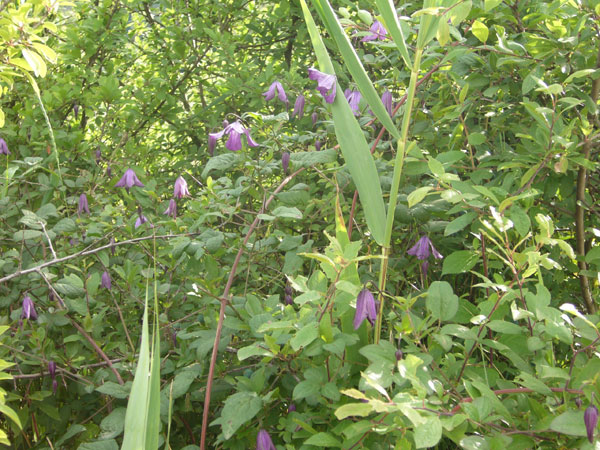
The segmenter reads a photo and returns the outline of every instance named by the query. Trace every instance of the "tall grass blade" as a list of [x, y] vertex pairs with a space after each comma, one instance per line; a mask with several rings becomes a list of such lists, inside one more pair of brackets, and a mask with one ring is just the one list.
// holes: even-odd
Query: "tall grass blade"
[[[375, 164], [364, 135], [348, 103], [342, 93], [341, 87], [337, 84], [337, 92], [334, 103], [331, 105], [336, 135], [343, 155], [359, 194], [360, 201], [365, 214], [367, 225], [373, 237], [378, 244], [382, 245], [384, 241], [386, 215], [380, 182]], [[333, 66], [315, 23], [305, 1], [301, 0], [302, 7], [306, 23], [321, 71], [331, 74], [335, 74]]]
[[412, 69], [412, 63], [408, 51], [405, 38], [392, 0], [376, 0], [376, 4], [383, 19], [385, 27], [390, 34], [399, 51], [402, 58], [409, 69]]
[[146, 449], [158, 449], [158, 440], [160, 428], [160, 337], [158, 317], [158, 302], [157, 295], [158, 287], [155, 277], [154, 290], [154, 321], [152, 355], [150, 371], [149, 391], [149, 395], [147, 407], [147, 422]]
[[337, 45], [341, 55], [348, 69], [364, 98], [367, 102], [375, 115], [381, 123], [395, 138], [400, 139], [400, 134], [392, 119], [386, 110], [378, 94], [360, 61], [360, 60], [337, 18], [328, 0], [312, 0], [313, 4], [323, 19], [328, 32], [332, 35]]

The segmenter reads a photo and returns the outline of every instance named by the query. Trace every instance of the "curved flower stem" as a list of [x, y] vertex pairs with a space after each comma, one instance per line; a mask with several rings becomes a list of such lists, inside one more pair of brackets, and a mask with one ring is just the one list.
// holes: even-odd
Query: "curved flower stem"
[[223, 294], [220, 299], [221, 304], [219, 314], [219, 319], [213, 346], [206, 387], [202, 423], [200, 446], [200, 450], [205, 450], [206, 435], [208, 424], [208, 419], [210, 408], [211, 393], [218, 351], [225, 313], [225, 308], [228, 303], [229, 293], [235, 277], [238, 265], [244, 250], [249, 239], [260, 222], [259, 216], [265, 212], [275, 197], [293, 178], [305, 169], [301, 168], [285, 178], [264, 203], [249, 228], [243, 241], [238, 250], [227, 281]]
[[385, 298], [383, 294], [385, 289], [387, 269], [389, 261], [389, 257], [396, 205], [405, 156], [408, 150], [408, 133], [413, 104], [423, 49], [418, 46], [415, 51], [413, 67], [412, 68], [403, 119], [401, 133], [401, 139], [398, 143], [398, 148], [396, 156], [388, 206], [384, 242], [382, 249], [382, 258], [379, 279], [379, 311], [375, 328], [374, 343], [378, 343], [380, 339]]

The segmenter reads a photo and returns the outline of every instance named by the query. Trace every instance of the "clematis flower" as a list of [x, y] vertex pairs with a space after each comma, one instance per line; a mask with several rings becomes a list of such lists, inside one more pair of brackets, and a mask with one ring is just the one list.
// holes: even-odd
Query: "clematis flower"
[[286, 94], [283, 87], [280, 82], [276, 81], [271, 84], [271, 85], [267, 91], [263, 94], [267, 102], [271, 100], [275, 97], [275, 93], [277, 93], [279, 100], [287, 105], [288, 101]]
[[282, 167], [285, 173], [287, 174], [289, 166], [290, 159], [290, 155], [289, 152], [283, 152], [281, 159], [282, 165]]
[[354, 90], [346, 89], [344, 93], [345, 97], [349, 104], [355, 116], [358, 116], [360, 111], [359, 110], [359, 104], [361, 99], [361, 95], [359, 91], [358, 90]]
[[74, 117], [77, 121], [79, 109], [79, 104], [75, 103], [73, 106]]
[[327, 103], [333, 103], [335, 99], [336, 91], [336, 75], [326, 74], [321, 72], [313, 68], [308, 68], [309, 79], [317, 82], [317, 89], [325, 99]]
[[361, 39], [361, 42], [366, 42], [376, 40], [386, 40], [387, 32], [383, 25], [379, 21], [375, 20], [370, 28], [370, 34]]
[[358, 295], [356, 303], [356, 311], [353, 323], [355, 331], [359, 328], [366, 318], [373, 326], [377, 317], [377, 309], [375, 300], [372, 294], [368, 289], [364, 288]]
[[176, 203], [174, 199], [171, 199], [168, 206], [169, 207], [165, 210], [164, 215], [172, 216], [170, 217], [176, 218], [177, 210]]
[[426, 260], [429, 256], [431, 252], [436, 259], [442, 259], [443, 257], [435, 248], [429, 238], [425, 235], [423, 235], [416, 244], [407, 251], [408, 254], [416, 256], [420, 260]]
[[304, 112], [305, 102], [305, 98], [302, 94], [297, 97], [291, 117], [297, 116], [299, 120], [301, 118], [302, 118]]
[[315, 112], [314, 111], [311, 115], [312, 125], [313, 129], [315, 127], [318, 119], [318, 114]]
[[58, 384], [57, 380], [54, 378], [52, 381], [53, 394], [55, 395], [57, 390]]
[[215, 147], [216, 147], [217, 139], [214, 134], [210, 133], [209, 135], [208, 142], [208, 151], [210, 156], [213, 156]]
[[187, 183], [183, 177], [179, 176], [176, 181], [174, 187], [174, 197], [179, 199], [190, 195], [189, 191], [187, 187]]
[[315, 147], [317, 151], [320, 151], [322, 146], [322, 144], [320, 140], [316, 140], [315, 143]]
[[22, 305], [21, 319], [30, 319], [37, 320], [38, 316], [35, 307], [34, 303], [30, 297], [26, 295], [23, 300]]
[[12, 153], [8, 150], [8, 147], [6, 141], [2, 138], [0, 138], [0, 154], [3, 154], [8, 155]]
[[590, 443], [593, 443], [594, 432], [596, 428], [598, 421], [598, 410], [596, 406], [592, 404], [585, 409], [584, 416], [584, 421], [586, 429], [588, 439]]
[[136, 174], [133, 170], [129, 168], [122, 177], [115, 185], [117, 187], [125, 187], [128, 191], [132, 186], [145, 187], [138, 178]]
[[87, 196], [83, 192], [80, 196], [78, 206], [78, 214], [85, 212], [89, 214], [90, 213]]
[[100, 148], [97, 148], [95, 152], [96, 162], [98, 164], [100, 163], [102, 156], [102, 154]]
[[384, 106], [390, 117], [393, 115], [393, 98], [391, 92], [387, 89], [382, 95], [381, 99]]
[[211, 138], [216, 141], [225, 135], [228, 135], [229, 137], [226, 143], [226, 148], [232, 151], [239, 151], [242, 147], [241, 138], [241, 134], [245, 134], [246, 136], [248, 146], [255, 147], [259, 145], [251, 138], [248, 128], [247, 130], [239, 121], [233, 123], [226, 126], [221, 132], [209, 134], [209, 143]]
[[56, 375], [56, 364], [54, 361], [50, 360], [49, 362], [48, 360], [48, 372], [52, 379], [54, 379]]
[[261, 429], [258, 433], [257, 437], [257, 441], [256, 450], [276, 450], [276, 448], [273, 443], [270, 436], [266, 430]]
[[290, 403], [288, 407], [288, 413], [296, 411], [296, 407], [294, 403]]
[[109, 275], [108, 271], [104, 271], [101, 277], [101, 286], [109, 290], [111, 290], [112, 286], [110, 274]]
[[134, 225], [134, 226], [136, 229], [146, 222], [148, 222], [148, 220], [143, 214], [139, 214]]

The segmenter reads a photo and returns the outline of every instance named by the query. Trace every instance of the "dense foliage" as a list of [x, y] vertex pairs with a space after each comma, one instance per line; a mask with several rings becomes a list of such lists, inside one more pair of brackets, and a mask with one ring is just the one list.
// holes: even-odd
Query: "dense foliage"
[[[277, 448], [595, 448], [600, 361], [597, 351], [600, 267], [597, 153], [600, 76], [599, 2], [589, 1], [442, 0], [395, 4], [405, 45], [399, 45], [385, 0], [333, 3], [339, 21], [330, 19], [326, 0], [313, 0], [309, 15], [299, 1], [80, 1], [0, 1], [0, 315], [1, 443], [17, 448], [114, 449], [122, 444], [127, 401], [140, 354], [144, 300], [157, 298], [160, 333], [160, 447], [177, 449], [207, 448], [244, 449], [273, 442]], [[389, 249], [380, 240], [371, 196], [379, 189], [387, 207], [400, 160], [402, 169]], [[312, 16], [318, 24], [339, 83], [333, 104], [316, 89], [326, 81], [310, 67], [323, 71], [327, 56], [310, 31]], [[353, 66], [341, 35], [348, 37], [378, 95], [372, 102]], [[353, 108], [361, 131], [340, 125], [339, 115]], [[374, 157], [351, 161], [364, 137]], [[395, 127], [383, 128], [380, 113], [382, 101]], [[399, 131], [407, 117], [407, 145]]]

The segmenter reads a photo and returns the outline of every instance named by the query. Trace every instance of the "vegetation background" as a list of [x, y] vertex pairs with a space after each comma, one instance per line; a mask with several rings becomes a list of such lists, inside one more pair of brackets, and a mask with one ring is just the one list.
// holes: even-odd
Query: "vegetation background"
[[[277, 448], [462, 448], [467, 449], [594, 448], [600, 380], [598, 295], [599, 291], [600, 179], [598, 172], [600, 57], [599, 0], [439, 0], [426, 2], [338, 1], [331, 4], [338, 20], [330, 19], [327, 0], [314, 0], [304, 12], [300, 1], [200, 0], [122, 1], [4, 0], [0, 2], [0, 366], [0, 443], [17, 449], [115, 449], [122, 445], [127, 402], [138, 361], [145, 299], [157, 316], [160, 400], [157, 445], [169, 449], [246, 449], [271, 439]], [[388, 207], [397, 169], [399, 184], [389, 243], [382, 257], [377, 230], [364, 212], [374, 205], [354, 189], [379, 189]], [[308, 33], [313, 15], [337, 76], [337, 100], [329, 106], [307, 74], [311, 66], [325, 71], [322, 51]], [[357, 126], [372, 152], [373, 176], [358, 177], [340, 140]], [[342, 127], [331, 111], [345, 107], [344, 89], [362, 91], [355, 122]], [[335, 24], [340, 24], [377, 94], [375, 103], [365, 93], [366, 81], [357, 78]], [[377, 320], [356, 321], [358, 295], [365, 288], [378, 297]], [[385, 91], [392, 95], [392, 127], [382, 125], [377, 108]], [[246, 128], [256, 147], [243, 134], [241, 151], [228, 150], [233, 122]], [[277, 80], [288, 98], [267, 100], [264, 94]], [[116, 186], [130, 168], [142, 185]], [[405, 117], [408, 137], [403, 148], [398, 130]], [[304, 96], [303, 114], [291, 114], [299, 97]], [[213, 148], [208, 134], [226, 132]]]

